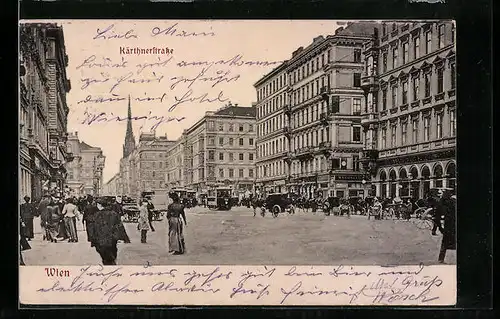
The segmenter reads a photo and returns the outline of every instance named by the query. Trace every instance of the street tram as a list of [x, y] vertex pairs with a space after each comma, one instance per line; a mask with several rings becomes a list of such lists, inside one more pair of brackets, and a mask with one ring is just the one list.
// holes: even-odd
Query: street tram
[[189, 208], [195, 207], [197, 205], [196, 192], [197, 191], [191, 190], [186, 190], [186, 207]]
[[221, 186], [213, 189], [208, 190], [207, 199], [207, 205], [210, 210], [230, 210], [232, 206], [231, 199], [232, 191], [232, 187], [225, 187]]
[[174, 188], [170, 191], [177, 194], [181, 203], [183, 203], [187, 195], [187, 189], [178, 187], [176, 188]]

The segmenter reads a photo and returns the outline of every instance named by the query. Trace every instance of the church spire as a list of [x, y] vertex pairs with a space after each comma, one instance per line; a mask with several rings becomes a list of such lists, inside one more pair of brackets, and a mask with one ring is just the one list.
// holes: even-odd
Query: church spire
[[132, 116], [131, 107], [130, 96], [129, 94], [128, 101], [128, 111], [127, 126], [124, 143], [123, 148], [123, 158], [125, 158], [132, 153], [135, 148], [135, 138], [133, 134], [132, 121]]

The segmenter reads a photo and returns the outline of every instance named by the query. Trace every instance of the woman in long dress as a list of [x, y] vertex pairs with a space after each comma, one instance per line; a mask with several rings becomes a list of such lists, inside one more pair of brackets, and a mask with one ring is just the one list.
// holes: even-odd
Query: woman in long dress
[[178, 194], [174, 193], [170, 193], [170, 196], [173, 202], [168, 207], [167, 214], [169, 229], [169, 252], [175, 255], [185, 254], [185, 244], [183, 232], [183, 226], [182, 221], [187, 227], [186, 215], [185, 217], [184, 206], [180, 202]]
[[61, 217], [59, 206], [57, 202], [52, 198], [50, 202], [47, 207], [47, 211], [48, 219], [46, 225], [46, 239], [52, 242], [57, 242], [57, 238]]

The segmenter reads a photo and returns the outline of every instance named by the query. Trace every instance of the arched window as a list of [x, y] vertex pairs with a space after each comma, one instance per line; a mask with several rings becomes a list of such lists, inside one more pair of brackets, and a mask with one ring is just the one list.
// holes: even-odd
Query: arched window
[[433, 176], [435, 180], [435, 187], [443, 187], [443, 169], [441, 165], [442, 164], [437, 164], [434, 168]]
[[410, 186], [410, 182], [408, 178], [406, 169], [405, 168], [401, 168], [399, 172], [400, 185], [402, 186], [400, 192], [400, 196], [410, 196], [410, 191], [409, 193]]
[[448, 183], [447, 187], [452, 188], [455, 190], [456, 190], [456, 168], [455, 163], [451, 162], [450, 162], [448, 166], [447, 165], [446, 174], [448, 179]]
[[385, 171], [382, 171], [380, 174], [381, 189], [381, 193], [380, 194], [381, 198], [386, 198], [387, 196], [387, 188], [386, 183], [387, 177]]
[[423, 192], [424, 198], [427, 197], [428, 194], [430, 190], [430, 170], [428, 166], [424, 166], [421, 173], [423, 182]]
[[389, 174], [390, 186], [390, 192], [389, 196], [392, 198], [396, 197], [396, 191], [397, 187], [396, 178], [396, 171], [393, 169], [392, 169]]

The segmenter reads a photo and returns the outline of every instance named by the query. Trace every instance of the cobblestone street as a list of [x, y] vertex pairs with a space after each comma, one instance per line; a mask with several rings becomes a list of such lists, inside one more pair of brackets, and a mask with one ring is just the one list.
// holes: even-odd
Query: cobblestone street
[[[368, 219], [364, 216], [352, 216], [350, 220], [344, 217], [332, 216], [326, 217], [320, 212], [316, 214], [299, 212], [294, 215], [281, 214], [276, 220], [269, 215], [253, 217], [253, 213], [250, 209], [239, 207], [229, 211], [211, 211], [201, 208], [187, 210], [188, 227], [185, 231], [187, 250], [186, 255], [174, 256], [168, 255], [167, 221], [163, 220], [154, 223], [155, 232], [148, 232], [148, 244], [140, 244], [140, 234], [136, 229], [136, 224], [130, 223], [125, 224], [129, 236], [131, 240], [130, 244], [119, 243], [117, 264], [132, 265], [140, 265], [148, 262], [153, 265], [188, 264], [271, 264], [277, 265], [296, 264], [333, 265], [340, 264], [363, 265], [381, 265], [436, 264], [440, 244], [441, 236], [431, 236], [430, 231], [418, 228], [413, 222], [390, 220], [377, 221]], [[81, 222], [79, 222], [79, 243], [59, 242], [55, 244], [43, 241], [41, 232], [39, 219], [35, 219], [35, 239], [30, 242], [32, 249], [22, 252], [26, 265], [69, 265], [96, 264], [101, 262], [97, 253], [89, 244]], [[446, 264], [456, 264], [456, 251], [447, 251]]]

